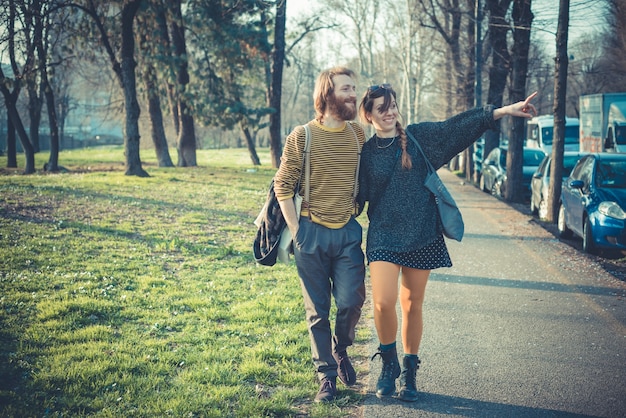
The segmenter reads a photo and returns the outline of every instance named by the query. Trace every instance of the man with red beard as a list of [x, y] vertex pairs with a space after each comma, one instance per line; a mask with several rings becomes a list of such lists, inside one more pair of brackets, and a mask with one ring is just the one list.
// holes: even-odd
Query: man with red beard
[[[303, 152], [305, 145], [305, 129], [301, 126], [295, 128], [287, 138], [281, 159], [281, 164], [274, 178], [274, 189], [288, 227], [294, 238], [294, 256], [302, 289], [313, 360], [321, 384], [315, 402], [328, 402], [336, 399], [336, 376], [348, 387], [356, 383], [356, 373], [346, 352], [347, 347], [353, 344], [356, 324], [359, 320], [365, 296], [364, 276], [365, 268], [362, 247], [362, 228], [355, 218], [360, 211], [355, 202], [360, 151], [365, 140], [364, 132], [358, 123], [352, 122], [357, 113], [354, 71], [343, 67], [335, 67], [322, 72], [317, 79], [314, 92], [314, 105], [317, 118], [307, 123], [310, 130], [310, 183], [309, 202], [303, 202], [301, 213], [297, 216], [293, 201], [294, 189], [302, 176], [299, 193], [304, 196]], [[334, 334], [330, 325], [331, 294], [334, 298], [337, 309]]]

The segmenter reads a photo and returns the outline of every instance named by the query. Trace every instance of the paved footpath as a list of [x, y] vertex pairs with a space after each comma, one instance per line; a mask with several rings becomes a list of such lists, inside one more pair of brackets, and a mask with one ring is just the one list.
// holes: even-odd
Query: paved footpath
[[[425, 328], [420, 355], [423, 367], [418, 371], [418, 387], [422, 396], [416, 403], [406, 403], [390, 398], [381, 401], [375, 397], [375, 382], [379, 374], [380, 361], [371, 362], [367, 394], [362, 413], [366, 417], [626, 417], [626, 283], [605, 272], [595, 261], [554, 237], [529, 217], [515, 210], [505, 203], [460, 180], [444, 168], [440, 172], [464, 215], [466, 230], [463, 242], [447, 241], [454, 268], [434, 270], [428, 285], [425, 303]], [[375, 337], [369, 352], [375, 353], [377, 342]], [[369, 311], [365, 318], [374, 325]]]

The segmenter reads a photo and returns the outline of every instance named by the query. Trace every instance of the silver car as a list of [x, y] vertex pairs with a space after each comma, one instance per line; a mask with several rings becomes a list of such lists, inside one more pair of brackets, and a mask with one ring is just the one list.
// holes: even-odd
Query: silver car
[[[492, 150], [488, 155], [483, 162], [479, 184], [479, 188], [485, 192], [489, 192], [495, 196], [502, 197], [505, 192], [507, 177], [506, 172], [507, 146], [500, 146]], [[531, 178], [534, 173], [545, 156], [544, 152], [535, 148], [523, 147], [522, 185], [523, 199], [527, 201], [530, 197], [530, 190]]]

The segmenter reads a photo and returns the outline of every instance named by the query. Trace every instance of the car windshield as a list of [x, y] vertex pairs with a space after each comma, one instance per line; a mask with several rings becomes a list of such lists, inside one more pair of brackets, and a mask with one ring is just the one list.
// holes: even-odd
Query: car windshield
[[599, 187], [614, 188], [626, 188], [626, 161], [608, 161], [604, 160], [599, 162], [596, 175], [596, 183]]
[[[565, 126], [565, 144], [579, 144], [579, 126]], [[542, 130], [542, 140], [545, 145], [552, 145], [553, 141], [553, 127], [543, 127]]]

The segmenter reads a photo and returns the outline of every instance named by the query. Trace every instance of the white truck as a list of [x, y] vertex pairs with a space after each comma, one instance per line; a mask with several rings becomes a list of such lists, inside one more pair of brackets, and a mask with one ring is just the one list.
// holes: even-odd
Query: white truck
[[[553, 131], [554, 119], [554, 115], [542, 115], [531, 118], [526, 125], [526, 147], [533, 148], [537, 148], [541, 150], [547, 155], [551, 154], [554, 130]], [[578, 151], [580, 142], [579, 137], [579, 119], [566, 116], [565, 126], [564, 151]]]
[[593, 94], [580, 96], [579, 102], [580, 106], [580, 152], [611, 152], [626, 153], [626, 92], [622, 93], [611, 93]]

